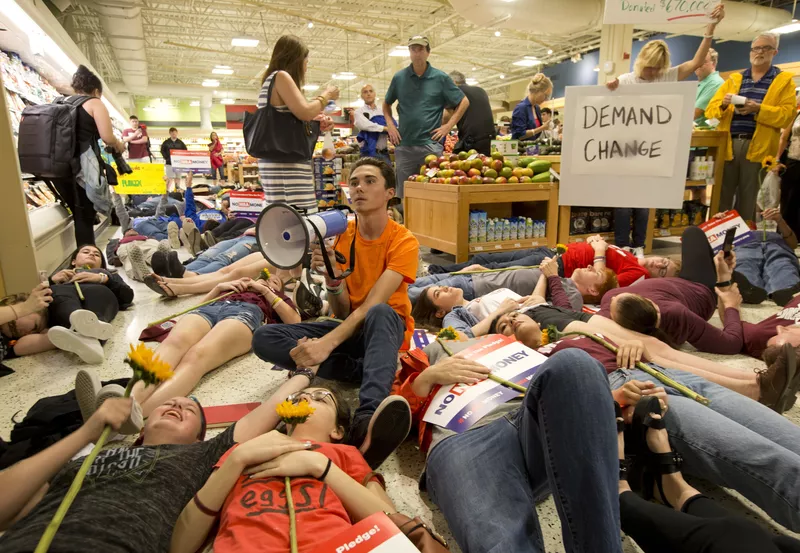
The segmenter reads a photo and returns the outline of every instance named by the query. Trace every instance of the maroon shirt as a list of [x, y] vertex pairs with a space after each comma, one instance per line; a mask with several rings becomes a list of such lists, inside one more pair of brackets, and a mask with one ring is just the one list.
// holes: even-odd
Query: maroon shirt
[[[147, 143], [136, 144], [132, 143], [128, 143], [128, 149], [129, 157], [137, 159], [148, 157], [147, 147]], [[122, 134], [123, 138], [135, 133], [140, 130], [142, 134], [142, 139], [148, 136], [146, 129], [140, 125], [139, 129], [135, 130], [131, 128], [125, 129]]]
[[744, 353], [760, 359], [767, 346], [767, 341], [777, 334], [777, 328], [780, 326], [789, 326], [800, 323], [800, 296], [796, 296], [778, 313], [769, 317], [758, 323], [753, 324], [749, 323], [742, 323], [744, 334]]
[[[230, 295], [226, 297], [224, 301], [238, 301], [257, 305], [262, 311], [265, 317], [264, 324], [278, 324], [283, 323], [278, 313], [272, 307], [263, 295], [253, 292], [244, 292]], [[292, 309], [296, 309], [295, 305], [292, 300], [281, 292], [276, 292], [276, 296], [284, 300]]]
[[725, 312], [725, 324], [723, 330], [715, 327], [707, 322], [716, 310], [716, 297], [706, 286], [679, 278], [669, 277], [644, 280], [624, 289], [618, 289], [610, 291], [604, 295], [601, 305], [600, 315], [611, 318], [610, 311], [611, 300], [616, 296], [623, 293], [634, 293], [649, 299], [656, 303], [661, 313], [660, 328], [679, 346], [687, 341], [700, 351], [721, 354], [738, 354], [744, 344], [743, 330], [738, 310], [729, 308]]
[[[573, 348], [581, 349], [587, 353], [594, 359], [600, 362], [609, 373], [613, 372], [618, 369], [616, 354], [611, 351], [604, 346], [587, 337], [568, 337], [550, 345], [538, 349], [538, 352], [549, 357], [560, 351]], [[610, 344], [616, 346], [616, 344], [610, 340], [603, 338]]]

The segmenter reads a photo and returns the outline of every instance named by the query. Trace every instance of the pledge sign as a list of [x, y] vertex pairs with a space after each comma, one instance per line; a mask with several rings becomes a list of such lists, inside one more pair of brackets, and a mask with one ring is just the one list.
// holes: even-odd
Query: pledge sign
[[711, 22], [710, 14], [721, 0], [606, 0], [603, 24], [633, 24], [642, 23], [663, 24], [678, 23], [701, 24]]

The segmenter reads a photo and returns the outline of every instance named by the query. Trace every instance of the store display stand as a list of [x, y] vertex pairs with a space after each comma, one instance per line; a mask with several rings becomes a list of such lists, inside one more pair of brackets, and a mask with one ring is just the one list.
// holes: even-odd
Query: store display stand
[[243, 186], [249, 183], [254, 181], [258, 181], [259, 176], [258, 173], [258, 164], [252, 164], [238, 163], [238, 180], [239, 184]]

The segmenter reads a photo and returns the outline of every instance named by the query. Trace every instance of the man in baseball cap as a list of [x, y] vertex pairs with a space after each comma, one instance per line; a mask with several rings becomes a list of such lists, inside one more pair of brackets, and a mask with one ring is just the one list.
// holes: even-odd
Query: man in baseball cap
[[430, 51], [430, 44], [428, 38], [420, 35], [417, 35], [410, 38], [408, 42], [408, 46], [417, 45], [424, 46], [429, 53]]

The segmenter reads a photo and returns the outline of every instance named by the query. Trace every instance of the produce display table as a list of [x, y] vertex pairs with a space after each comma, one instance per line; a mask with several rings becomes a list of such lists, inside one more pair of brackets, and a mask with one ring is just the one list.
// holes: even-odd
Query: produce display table
[[[411, 181], [405, 183], [404, 209], [406, 226], [416, 237], [421, 245], [440, 250], [454, 255], [457, 263], [464, 262], [474, 253], [517, 250], [544, 246], [555, 247], [557, 241], [558, 183], [481, 184], [459, 185], [426, 183]], [[516, 216], [535, 217], [546, 220], [545, 237], [478, 243], [469, 241], [469, 218], [471, 209], [482, 209], [491, 217], [503, 217]]]

